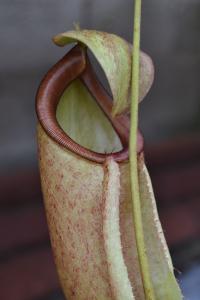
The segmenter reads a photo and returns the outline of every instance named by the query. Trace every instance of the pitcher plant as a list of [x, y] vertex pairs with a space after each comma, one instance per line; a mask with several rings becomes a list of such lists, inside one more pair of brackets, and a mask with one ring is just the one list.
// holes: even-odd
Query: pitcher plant
[[[57, 45], [62, 46], [72, 43], [76, 44], [62, 59], [51, 68], [42, 81], [37, 94], [36, 109], [39, 123], [37, 130], [41, 181], [46, 213], [54, 257], [61, 285], [67, 300], [181, 300], [182, 296], [174, 275], [172, 263], [158, 216], [151, 182], [145, 164], [143, 149], [143, 138], [138, 128], [138, 104], [147, 94], [153, 82], [154, 70], [151, 58], [140, 50], [141, 0], [135, 0], [134, 34], [133, 46], [120, 37], [113, 34], [91, 30], [77, 29], [59, 34], [52, 39]], [[88, 55], [88, 49], [91, 51], [103, 70], [109, 84], [112, 95], [111, 97], [98, 79]]]

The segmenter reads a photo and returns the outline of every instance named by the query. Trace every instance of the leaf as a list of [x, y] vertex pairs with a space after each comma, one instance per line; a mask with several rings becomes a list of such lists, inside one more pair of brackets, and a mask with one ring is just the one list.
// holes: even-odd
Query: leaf
[[145, 97], [148, 93], [153, 83], [154, 77], [154, 66], [152, 60], [148, 55], [143, 52], [141, 52], [140, 57], [140, 68], [139, 87], [139, 101], [141, 102]]
[[[130, 91], [131, 69], [131, 52], [130, 45], [123, 39], [113, 34], [91, 30], [75, 30], [59, 34], [54, 37], [53, 40], [57, 45], [62, 46], [70, 43], [79, 42], [87, 46], [92, 52], [101, 66], [108, 80], [113, 96], [114, 105], [113, 110], [113, 115], [119, 114], [127, 110], [130, 104], [129, 97]], [[145, 54], [141, 52], [141, 71], [140, 100], [142, 100], [149, 90], [153, 81], [153, 65], [151, 59]]]

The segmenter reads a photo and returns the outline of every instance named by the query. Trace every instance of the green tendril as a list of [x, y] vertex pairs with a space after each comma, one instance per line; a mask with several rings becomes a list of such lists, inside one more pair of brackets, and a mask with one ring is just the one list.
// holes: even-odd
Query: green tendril
[[141, 14], [141, 0], [135, 0], [134, 17], [133, 40], [132, 65], [131, 97], [131, 118], [130, 141], [130, 166], [131, 188], [132, 199], [133, 219], [134, 225], [135, 227], [136, 241], [138, 253], [141, 272], [144, 287], [145, 295], [147, 300], [154, 300], [155, 298], [153, 287], [149, 270], [149, 266], [145, 246], [143, 227], [142, 220], [141, 208], [139, 188], [138, 175], [137, 150], [137, 136], [138, 120], [139, 86], [139, 76], [140, 54], [140, 36]]

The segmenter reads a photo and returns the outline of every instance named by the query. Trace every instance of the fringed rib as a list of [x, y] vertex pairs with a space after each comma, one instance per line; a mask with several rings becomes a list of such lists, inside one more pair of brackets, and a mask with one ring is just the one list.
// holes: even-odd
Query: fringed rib
[[169, 251], [165, 239], [158, 215], [152, 186], [151, 181], [142, 156], [141, 156], [139, 160], [139, 176], [140, 194], [142, 213], [145, 242], [151, 276], [155, 293], [156, 300], [164, 299], [167, 300], [181, 300], [182, 298], [181, 292], [179, 287], [177, 283], [173, 272], [173, 268]]
[[135, 299], [131, 285], [128, 275], [127, 268], [124, 261], [122, 250], [121, 240], [120, 236], [119, 215], [119, 209], [120, 187], [120, 173], [118, 164], [110, 157], [105, 163], [104, 183], [103, 192], [104, 201], [103, 220], [103, 237], [105, 250], [107, 258], [109, 276], [110, 280], [110, 284], [112, 289], [113, 297], [116, 300], [133, 300]]

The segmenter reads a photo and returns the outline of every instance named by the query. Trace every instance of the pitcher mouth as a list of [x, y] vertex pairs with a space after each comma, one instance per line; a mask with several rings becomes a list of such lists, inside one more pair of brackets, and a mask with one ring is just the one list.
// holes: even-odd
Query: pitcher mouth
[[[39, 122], [48, 136], [61, 146], [84, 158], [97, 163], [103, 163], [108, 157], [112, 157], [115, 161], [120, 162], [127, 161], [129, 156], [128, 143], [129, 145], [129, 125], [130, 121], [127, 114], [122, 114], [113, 118], [111, 113], [112, 107], [112, 100], [98, 80], [86, 54], [86, 50], [79, 45], [77, 45], [71, 50], [58, 62], [50, 69], [42, 81], [39, 87], [36, 98], [36, 111]], [[65, 89], [78, 77], [86, 87], [110, 122], [120, 139], [122, 146], [122, 150], [118, 152], [108, 153], [99, 153], [91, 150], [80, 145], [70, 138], [66, 132], [60, 126], [56, 118], [56, 109], [60, 99]], [[138, 152], [141, 152], [143, 147], [143, 139], [140, 133], [138, 133]]]

